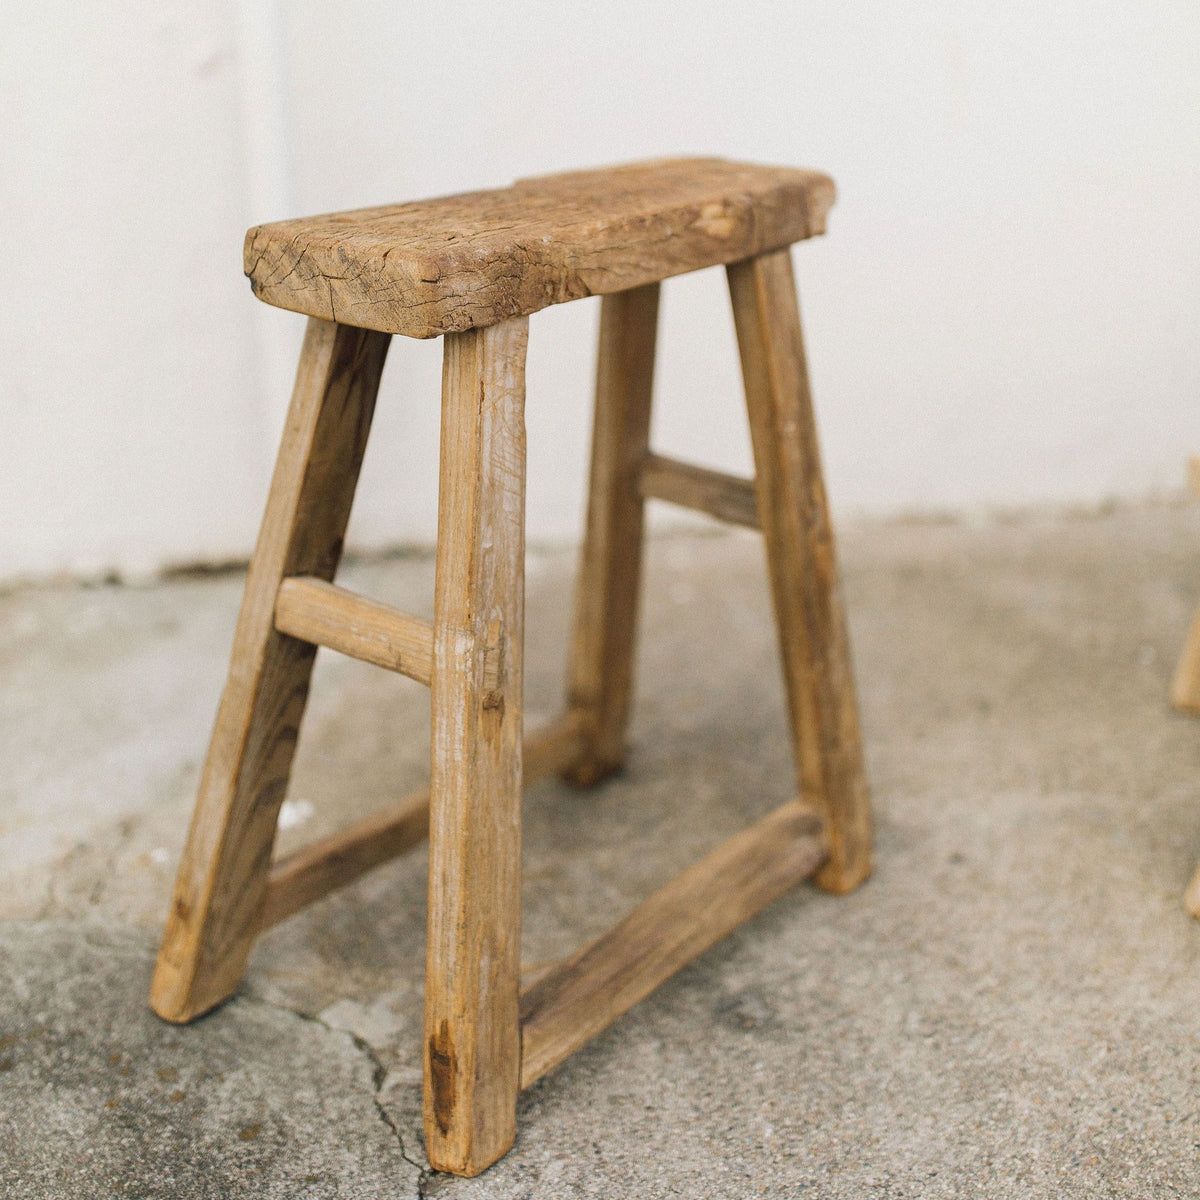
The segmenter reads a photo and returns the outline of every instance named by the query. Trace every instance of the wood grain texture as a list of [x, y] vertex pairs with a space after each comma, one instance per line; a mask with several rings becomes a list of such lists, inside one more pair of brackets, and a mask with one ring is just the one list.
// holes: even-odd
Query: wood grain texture
[[190, 1020], [228, 997], [236, 987], [258, 927], [279, 809], [284, 797], [315, 652], [313, 645], [279, 634], [273, 626], [276, 597], [284, 575], [306, 575], [331, 579], [339, 558], [389, 339], [386, 335], [310, 320], [306, 333], [295, 387], [259, 537], [249, 570], [232, 653], [230, 672], [220, 704], [152, 985], [151, 1005], [161, 1017], [178, 1022]]
[[[385, 811], [372, 815], [337, 833], [308, 845], [271, 865], [260, 927], [268, 928], [426, 840], [429, 828], [429, 789], [418, 789]], [[524, 786], [532, 786], [536, 781], [569, 766], [581, 753], [583, 745], [579, 720], [574, 714], [569, 714], [526, 736], [523, 748]]]
[[244, 267], [257, 297], [278, 307], [378, 330], [424, 338], [488, 325], [587, 295], [615, 293], [707, 266], [729, 263], [821, 233], [835, 193], [831, 179], [817, 172], [736, 163], [718, 159], [677, 159], [553, 175], [520, 181], [509, 188], [281, 222], [252, 228], [245, 238]]
[[280, 632], [402, 674], [428, 686], [432, 678], [433, 628], [430, 622], [404, 613], [322, 580], [309, 577], [292, 577], [283, 581], [276, 600], [275, 625]]
[[519, 1068], [520, 870], [521, 848], [525, 469], [524, 372], [529, 320], [523, 318], [445, 338], [432, 700], [430, 859], [425, 1018], [425, 1127], [427, 1156], [434, 1168], [474, 1176], [508, 1150], [514, 1138]]
[[521, 996], [522, 1046], [521, 1086], [525, 1088], [544, 1075], [680, 969], [820, 867], [827, 854], [820, 817], [796, 803], [788, 803], [724, 843], [646, 900], [618, 925], [526, 989]]
[[790, 254], [784, 249], [727, 268], [752, 434], [760, 518], [765, 540], [802, 797], [825, 812], [831, 856], [816, 881], [834, 893], [851, 890], [870, 874], [872, 821], [864, 769], [856, 700], [832, 529], [825, 492]]
[[640, 469], [639, 490], [644, 498], [661, 500], [708, 515], [725, 522], [757, 530], [760, 526], [754, 482], [668, 457], [651, 453], [645, 456]]
[[569, 670], [569, 706], [584, 717], [588, 751], [567, 777], [579, 786], [590, 786], [622, 765], [632, 692], [644, 525], [644, 502], [638, 482], [648, 448], [660, 285], [652, 284], [605, 298], [602, 302], [587, 517], [578, 578]]

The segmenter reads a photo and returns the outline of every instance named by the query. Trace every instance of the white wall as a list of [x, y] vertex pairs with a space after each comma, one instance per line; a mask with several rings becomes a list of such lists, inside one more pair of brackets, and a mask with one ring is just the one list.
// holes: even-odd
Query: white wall
[[[569, 5], [528, 0], [472, 5], [193, 0], [189, 5], [49, 1], [0, 14], [0, 313], [0, 579], [62, 571], [145, 571], [163, 563], [245, 555], [253, 538], [303, 319], [257, 305], [240, 275], [241, 232], [254, 221], [506, 183], [516, 176], [637, 157], [703, 152], [829, 169], [842, 190], [827, 238], [795, 251], [832, 494], [842, 514], [1092, 500], [1177, 487], [1185, 455], [1200, 446], [1200, 12], [1193, 0], [955, 3], [945, 0]], [[666, 286], [656, 436], [662, 449], [741, 471], [749, 459], [721, 272], [708, 272]], [[591, 300], [534, 316], [529, 374], [531, 536], [573, 534], [580, 516], [596, 306]], [[361, 546], [429, 540], [434, 532], [438, 346], [395, 340], [351, 534]]]

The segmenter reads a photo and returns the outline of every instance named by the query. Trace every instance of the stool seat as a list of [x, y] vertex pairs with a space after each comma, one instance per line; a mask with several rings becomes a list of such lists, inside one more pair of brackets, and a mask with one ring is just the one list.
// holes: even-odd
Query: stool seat
[[565, 301], [619, 292], [706, 267], [740, 261], [824, 232], [825, 217], [835, 198], [834, 181], [820, 172], [746, 164], [711, 158], [683, 158], [556, 174], [519, 181], [508, 188], [267, 224], [248, 230], [244, 251], [245, 271], [258, 298], [273, 305], [315, 317], [382, 332], [425, 338], [491, 325]]

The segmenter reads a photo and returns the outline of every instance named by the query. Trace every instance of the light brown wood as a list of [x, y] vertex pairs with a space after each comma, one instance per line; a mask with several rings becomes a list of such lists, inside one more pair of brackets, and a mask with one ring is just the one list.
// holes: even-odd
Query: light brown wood
[[728, 273], [752, 435], [760, 518], [765, 540], [802, 797], [825, 813], [831, 855], [816, 881], [835, 893], [853, 889], [870, 873], [872, 825], [849, 650], [831, 524], [825, 492], [790, 255], [784, 249], [729, 267]]
[[757, 530], [760, 526], [754, 482], [664, 456], [651, 453], [644, 458], [640, 471], [639, 486], [643, 498], [660, 500], [703, 513], [725, 522]]
[[320, 579], [308, 577], [292, 577], [283, 581], [276, 600], [275, 627], [280, 632], [402, 674], [428, 686], [431, 680], [433, 647], [433, 628], [431, 622], [403, 613]]
[[272, 865], [262, 908], [260, 930], [269, 928], [426, 840], [429, 826], [429, 789], [420, 789], [405, 797], [395, 806], [366, 818], [345, 829], [302, 848]]
[[737, 834], [647, 899], [618, 925], [526, 989], [521, 996], [522, 1088], [532, 1084], [691, 961], [820, 867], [827, 853], [820, 817], [796, 803], [789, 803]]
[[428, 1160], [437, 1169], [473, 1176], [501, 1156], [513, 1143], [519, 1071], [520, 868], [521, 848], [525, 466], [524, 377], [528, 322], [525, 317], [445, 339], [432, 698], [430, 857], [425, 1019], [425, 1135]]
[[567, 777], [579, 785], [590, 785], [622, 766], [632, 692], [644, 522], [644, 502], [638, 480], [648, 449], [659, 296], [658, 283], [604, 298], [602, 302], [587, 517], [576, 591], [575, 621], [570, 652], [569, 704], [584, 717], [588, 751]]
[[[523, 180], [509, 189], [263, 226], [247, 234], [245, 268], [260, 298], [313, 316], [236, 636], [233, 657], [153, 986], [153, 1006], [170, 1020], [187, 1020], [219, 1002], [235, 989], [255, 934], [429, 837], [430, 862], [424, 1039], [424, 1117], [427, 1156], [434, 1168], [474, 1176], [504, 1154], [514, 1139], [517, 1094], [719, 939], [814, 871], [823, 887], [845, 892], [869, 872], [871, 829], [847, 641], [787, 245], [823, 231], [833, 182], [816, 173], [692, 158]], [[731, 839], [656, 893], [615, 928], [520, 992], [521, 799], [523, 784], [551, 771], [588, 784], [623, 765], [630, 704], [646, 498], [665, 499], [765, 533], [802, 796]], [[523, 738], [525, 375], [529, 312], [584, 295], [603, 294], [589, 504], [572, 643], [567, 715], [539, 734]], [[432, 723], [430, 790], [269, 865], [316, 646], [325, 645], [430, 684]], [[390, 332], [445, 339], [435, 616], [432, 626], [332, 585]], [[721, 262], [728, 268], [755, 453], [754, 483], [650, 453], [648, 444], [660, 279]]]
[[1200, 866], [1198, 866], [1190, 882], [1184, 897], [1185, 908], [1193, 917], [1200, 918]]
[[[1200, 714], [1200, 607], [1195, 615], [1172, 680], [1170, 695], [1171, 703], [1181, 710]], [[1188, 486], [1193, 496], [1200, 498], [1200, 456], [1194, 456], [1188, 462]], [[1188, 896], [1200, 885], [1194, 881]], [[1196, 878], [1200, 879], [1200, 870]]]
[[[426, 840], [429, 828], [429, 789], [420, 789], [405, 797], [395, 805], [273, 863], [263, 906], [262, 929], [268, 928]], [[525, 737], [523, 750], [525, 787], [569, 766], [583, 750], [580, 722], [572, 713]]]
[[275, 600], [283, 577], [300, 574], [331, 579], [338, 562], [389, 339], [386, 335], [310, 320], [306, 334], [295, 387], [260, 534], [250, 566], [233, 647], [230, 671], [220, 705], [152, 985], [151, 1004], [158, 1015], [175, 1022], [188, 1021], [227, 998], [236, 987], [258, 928], [279, 809], [285, 793], [315, 651], [313, 645], [279, 634], [274, 627]]
[[1197, 610], [1187, 636], [1184, 648], [1173, 676], [1170, 693], [1171, 703], [1178, 709], [1189, 712], [1200, 713], [1200, 610]]
[[708, 266], [732, 262], [821, 233], [835, 193], [832, 181], [822, 173], [701, 158], [659, 161], [525, 179], [508, 188], [282, 222], [250, 229], [245, 242], [244, 265], [257, 297], [269, 303], [318, 317], [415, 337], [428, 337], [480, 327], [588, 295], [616, 293]]

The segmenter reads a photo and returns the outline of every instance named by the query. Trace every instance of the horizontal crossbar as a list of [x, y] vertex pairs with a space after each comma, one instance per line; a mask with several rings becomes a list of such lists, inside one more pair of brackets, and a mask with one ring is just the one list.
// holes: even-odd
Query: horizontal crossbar
[[797, 883], [815, 873], [829, 855], [821, 818], [795, 801], [782, 806], [733, 837], [653, 894], [615, 927], [525, 989], [521, 996], [521, 1086], [525, 1088], [547, 1073], [676, 972]]
[[300, 576], [284, 579], [278, 591], [275, 608], [275, 627], [279, 632], [403, 674], [428, 686], [431, 682], [433, 654], [433, 629], [430, 622], [403, 613], [320, 579]]
[[661, 500], [701, 512], [723, 521], [755, 529], [760, 528], [754, 482], [650, 452], [642, 461], [639, 478], [639, 490], [643, 497]]
[[[421, 788], [402, 799], [397, 805], [297, 851], [271, 865], [259, 928], [267, 929], [360, 876], [423, 842], [429, 834], [429, 790]], [[572, 765], [583, 751], [581, 719], [575, 714], [569, 713], [526, 737], [523, 748], [523, 778], [527, 785]]]

